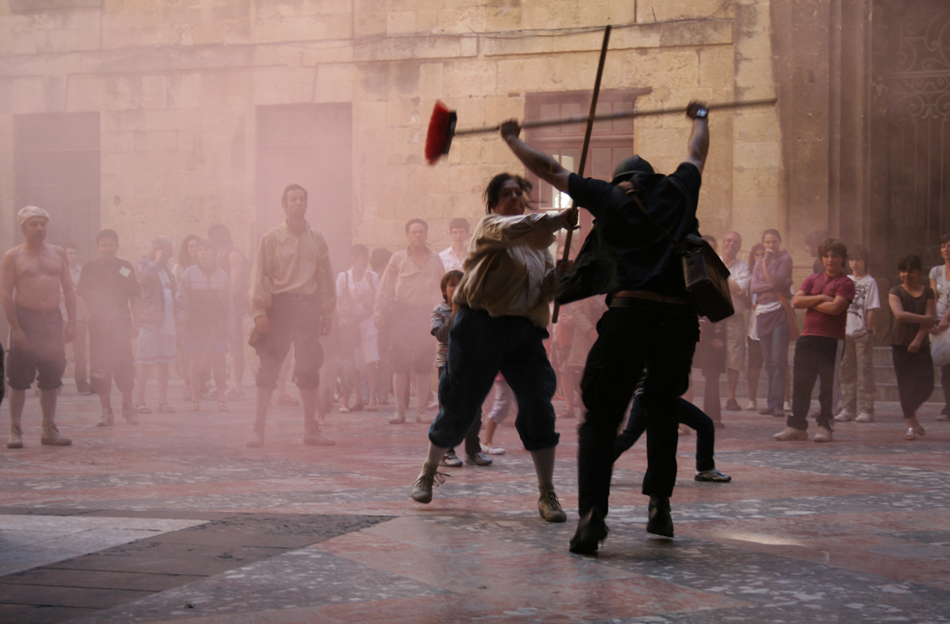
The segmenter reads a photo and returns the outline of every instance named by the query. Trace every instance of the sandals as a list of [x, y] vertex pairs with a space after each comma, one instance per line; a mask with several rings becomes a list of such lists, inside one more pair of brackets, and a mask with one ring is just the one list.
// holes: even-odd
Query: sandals
[[168, 403], [163, 403], [159, 405], [157, 411], [160, 413], [175, 413], [176, 410]]
[[196, 412], [200, 410], [200, 405], [199, 401], [193, 401], [192, 400], [190, 408], [189, 406], [189, 411]]
[[133, 407], [138, 414], [151, 414], [152, 412], [145, 403], [136, 403]]
[[923, 427], [918, 424], [916, 427], [909, 427], [903, 439], [907, 441], [912, 441], [916, 439], [918, 435], [921, 436], [925, 436], [926, 432]]
[[219, 412], [228, 412], [230, 411], [227, 405], [224, 401], [220, 401], [218, 404], [218, 408], [217, 408]]

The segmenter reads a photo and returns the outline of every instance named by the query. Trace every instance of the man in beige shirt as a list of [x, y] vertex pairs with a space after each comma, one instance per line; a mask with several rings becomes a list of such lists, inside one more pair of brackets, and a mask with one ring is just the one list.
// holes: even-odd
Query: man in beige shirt
[[281, 367], [292, 343], [295, 349], [295, 364], [293, 379], [299, 390], [303, 406], [305, 431], [304, 443], [310, 445], [333, 445], [333, 441], [324, 437], [316, 421], [316, 394], [323, 357], [319, 337], [327, 335], [331, 327], [336, 298], [335, 286], [326, 242], [321, 233], [312, 228], [305, 219], [307, 207], [307, 190], [293, 183], [284, 190], [282, 204], [287, 220], [263, 235], [250, 278], [250, 305], [255, 324], [251, 342], [260, 357], [260, 367], [256, 379], [256, 417], [253, 436], [246, 446], [257, 447], [263, 446], [265, 422], [273, 391], [276, 387]]
[[559, 440], [551, 401], [556, 387], [556, 377], [542, 342], [550, 319], [550, 303], [556, 291], [558, 278], [554, 260], [548, 250], [558, 229], [573, 226], [569, 212], [525, 215], [525, 195], [531, 185], [519, 176], [505, 173], [494, 176], [485, 193], [488, 214], [478, 222], [464, 266], [466, 271], [452, 299], [458, 308], [449, 338], [449, 350], [439, 389], [441, 410], [430, 428], [428, 457], [412, 490], [412, 498], [421, 503], [431, 502], [433, 482], [441, 478], [436, 470], [446, 450], [463, 442], [500, 370], [518, 400], [518, 416], [515, 424], [524, 446], [531, 453], [539, 483], [539, 514], [548, 522], [564, 522], [566, 518], [553, 487], [554, 451]]
[[417, 375], [418, 408], [415, 422], [427, 422], [425, 411], [430, 388], [430, 378], [435, 358], [436, 345], [430, 337], [430, 311], [442, 300], [440, 282], [445, 270], [439, 255], [427, 247], [428, 225], [423, 219], [413, 218], [406, 224], [407, 248], [394, 253], [381, 277], [374, 312], [376, 327], [387, 327], [392, 337], [392, 354], [393, 384], [396, 397], [396, 412], [389, 424], [404, 424], [409, 401], [408, 384], [409, 374], [414, 371]]

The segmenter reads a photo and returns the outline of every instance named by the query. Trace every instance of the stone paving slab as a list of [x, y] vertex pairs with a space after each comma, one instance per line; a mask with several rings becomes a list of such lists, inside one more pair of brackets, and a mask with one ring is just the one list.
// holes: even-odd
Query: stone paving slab
[[509, 449], [489, 467], [452, 469], [430, 505], [417, 505], [407, 496], [426, 449], [425, 425], [388, 426], [391, 406], [374, 413], [330, 414], [325, 433], [338, 441], [335, 447], [303, 446], [300, 408], [275, 408], [268, 422], [266, 446], [255, 450], [243, 446], [253, 421], [251, 401], [233, 402], [231, 413], [146, 415], [139, 426], [94, 427], [98, 411], [90, 399], [63, 392], [60, 429], [75, 440], [71, 448], [40, 447], [36, 401], [28, 397], [26, 449], [0, 451], [0, 566], [15, 566], [0, 578], [0, 622], [162, 623], [216, 624], [326, 622], [724, 622], [947, 622], [950, 617], [950, 424], [934, 420], [940, 407], [925, 406], [920, 415], [929, 435], [906, 443], [897, 405], [878, 403], [875, 424], [838, 423], [834, 444], [776, 443], [770, 438], [784, 423], [749, 412], [724, 412], [726, 428], [717, 430], [717, 466], [735, 477], [731, 484], [705, 484], [692, 481], [695, 436], [680, 438], [677, 487], [672, 500], [676, 539], [656, 540], [645, 535], [646, 499], [639, 492], [646, 458], [642, 441], [616, 463], [608, 522], [611, 532], [598, 557], [577, 557], [566, 552], [576, 517], [576, 419], [557, 422], [561, 437], [554, 483], [571, 520], [561, 525], [540, 521], [532, 463], [511, 427], [499, 427], [494, 443]]

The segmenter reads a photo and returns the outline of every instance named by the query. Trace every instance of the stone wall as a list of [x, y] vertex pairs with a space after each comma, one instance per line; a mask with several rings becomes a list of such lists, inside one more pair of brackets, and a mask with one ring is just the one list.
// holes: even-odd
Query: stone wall
[[[459, 215], [475, 220], [483, 211], [480, 195], [487, 180], [499, 170], [522, 168], [494, 134], [458, 139], [447, 159], [431, 168], [423, 160], [426, 126], [436, 98], [458, 111], [460, 126], [478, 126], [524, 115], [526, 93], [587, 90], [592, 87], [604, 24], [614, 24], [603, 89], [649, 89], [636, 103], [642, 109], [684, 106], [690, 99], [720, 101], [771, 97], [776, 91], [772, 71], [771, 9], [769, 0], [720, 1], [625, 0], [525, 2], [515, 0], [208, 0], [198, 3], [188, 0], [10, 0], [0, 4], [0, 196], [6, 225], [14, 222], [12, 116], [29, 113], [97, 111], [101, 112], [102, 224], [121, 233], [125, 258], [141, 254], [152, 236], [161, 233], [180, 239], [217, 221], [230, 225], [239, 246], [251, 250], [262, 225], [255, 222], [255, 106], [319, 102], [351, 102], [353, 123], [353, 241], [395, 248], [403, 243], [402, 224], [415, 215], [430, 220], [432, 246], [448, 244], [447, 221]], [[775, 107], [712, 114], [712, 145], [700, 203], [702, 229], [719, 237], [732, 227], [751, 240], [763, 229], [784, 223], [782, 137]], [[690, 126], [684, 116], [674, 115], [636, 120], [633, 144], [662, 171], [671, 171], [683, 157]], [[4, 226], [1, 245], [13, 244], [12, 230]]]

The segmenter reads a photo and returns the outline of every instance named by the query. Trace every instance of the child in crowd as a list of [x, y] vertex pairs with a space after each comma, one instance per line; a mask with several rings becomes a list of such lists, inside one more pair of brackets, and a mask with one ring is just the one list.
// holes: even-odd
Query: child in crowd
[[90, 338], [90, 383], [92, 391], [99, 396], [102, 411], [99, 426], [111, 426], [114, 422], [111, 401], [111, 389], [113, 378], [122, 395], [122, 415], [131, 425], [139, 422], [132, 402], [135, 378], [135, 362], [132, 351], [132, 336], [138, 336], [140, 305], [140, 291], [135, 269], [130, 262], [115, 257], [119, 248], [118, 233], [107, 228], [96, 235], [96, 244], [101, 258], [90, 261], [83, 266], [77, 289], [80, 307], [88, 323]]
[[889, 303], [894, 319], [891, 342], [893, 362], [897, 381], [899, 398], [907, 429], [904, 439], [910, 441], [926, 434], [916, 417], [916, 411], [930, 396], [934, 388], [934, 368], [929, 343], [928, 331], [936, 325], [935, 311], [936, 307], [934, 291], [930, 287], [919, 282], [922, 264], [918, 255], [910, 254], [902, 257], [898, 264], [901, 283], [889, 291]]
[[772, 437], [778, 441], [807, 440], [807, 417], [816, 380], [820, 379], [819, 399], [820, 411], [817, 417], [818, 431], [812, 439], [816, 442], [832, 442], [832, 399], [838, 342], [845, 339], [847, 310], [854, 298], [855, 284], [842, 270], [848, 256], [847, 248], [842, 241], [830, 238], [821, 243], [818, 249], [825, 271], [809, 275], [793, 298], [793, 306], [806, 309], [804, 327], [795, 347], [793, 378], [792, 411], [785, 429]]
[[863, 423], [873, 422], [875, 387], [873, 368], [874, 311], [881, 307], [877, 283], [869, 274], [869, 252], [864, 246], [855, 246], [848, 261], [853, 274], [850, 278], [856, 283], [854, 300], [848, 310], [844, 353], [841, 366], [842, 408], [834, 420], [841, 422], [853, 420]]
[[[446, 366], [446, 360], [449, 349], [449, 335], [454, 323], [454, 317], [457, 307], [452, 302], [455, 291], [461, 281], [463, 273], [457, 270], [453, 270], [444, 274], [440, 284], [443, 302], [436, 306], [431, 313], [431, 333], [439, 341], [435, 361], [440, 379]], [[492, 463], [491, 459], [482, 453], [479, 438], [479, 433], [482, 423], [480, 415], [472, 424], [465, 438], [465, 445], [466, 463], [470, 465], [484, 466]], [[457, 457], [454, 448], [449, 448], [440, 461], [440, 465], [448, 467], [462, 467], [462, 461]], [[425, 400], [420, 395], [420, 401]]]
[[210, 366], [217, 387], [218, 410], [224, 412], [229, 410], [225, 401], [226, 383], [225, 357], [229, 315], [229, 301], [230, 283], [226, 272], [217, 266], [215, 246], [208, 240], [199, 240], [197, 250], [198, 263], [185, 269], [182, 274], [178, 294], [181, 319], [184, 324], [184, 347], [189, 356], [192, 394], [190, 411], [198, 411], [200, 407], [202, 373]]

